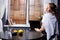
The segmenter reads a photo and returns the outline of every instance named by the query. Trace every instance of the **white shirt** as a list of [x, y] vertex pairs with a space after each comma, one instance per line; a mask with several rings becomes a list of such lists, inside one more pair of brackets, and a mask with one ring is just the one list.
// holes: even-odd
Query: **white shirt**
[[[47, 13], [43, 15], [42, 23], [44, 24], [44, 27], [47, 34], [47, 40], [49, 40], [51, 36], [54, 35], [54, 32], [55, 32], [55, 34], [58, 34], [59, 32], [58, 32], [58, 23], [56, 18], [55, 15], [52, 15], [52, 13]], [[55, 31], [54, 31], [55, 30]]]

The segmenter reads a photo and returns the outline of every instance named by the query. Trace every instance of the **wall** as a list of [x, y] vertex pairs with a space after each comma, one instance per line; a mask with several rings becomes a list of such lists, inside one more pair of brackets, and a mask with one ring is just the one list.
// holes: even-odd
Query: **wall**
[[[58, 17], [59, 29], [59, 35], [60, 33], [60, 0], [58, 0]], [[59, 40], [60, 40], [60, 34], [59, 36]]]

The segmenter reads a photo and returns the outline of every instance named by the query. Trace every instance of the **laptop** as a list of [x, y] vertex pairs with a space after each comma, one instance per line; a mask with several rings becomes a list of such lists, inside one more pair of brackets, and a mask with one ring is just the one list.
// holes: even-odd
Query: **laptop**
[[30, 25], [30, 29], [33, 31], [35, 31], [34, 27], [35, 28], [39, 28], [40, 29], [41, 28], [40, 21], [29, 21]]

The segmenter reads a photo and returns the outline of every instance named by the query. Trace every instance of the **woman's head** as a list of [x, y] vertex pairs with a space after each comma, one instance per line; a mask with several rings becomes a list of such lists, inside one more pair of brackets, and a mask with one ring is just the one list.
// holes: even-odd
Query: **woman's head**
[[55, 13], [56, 11], [56, 5], [54, 3], [50, 3], [47, 5], [46, 12], [50, 12]]

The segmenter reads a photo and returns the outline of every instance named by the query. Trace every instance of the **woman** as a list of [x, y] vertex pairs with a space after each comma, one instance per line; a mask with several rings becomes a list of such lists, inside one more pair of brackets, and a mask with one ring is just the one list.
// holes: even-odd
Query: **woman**
[[[47, 8], [46, 8], [46, 13], [43, 15], [43, 18], [42, 18], [42, 26], [41, 27], [39, 30], [38, 28], [35, 28], [36, 31], [41, 32], [45, 30], [47, 34], [47, 40], [57, 40], [57, 36], [60, 33], [58, 32], [58, 23], [56, 18], [56, 5], [54, 3], [50, 3], [47, 5]], [[52, 36], [54, 37], [52, 38]], [[53, 36], [54, 35], [54, 36]]]

